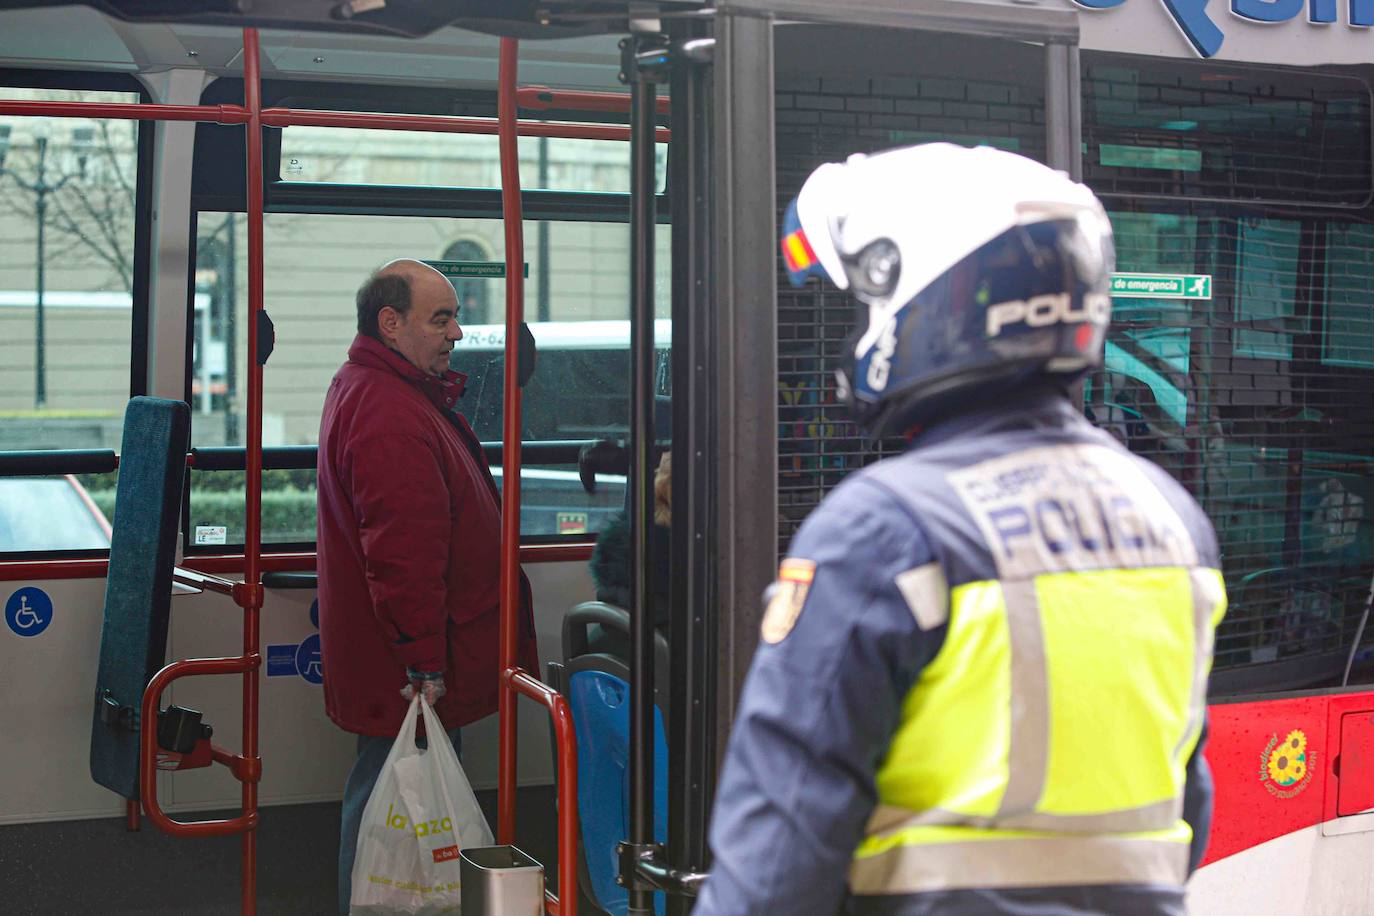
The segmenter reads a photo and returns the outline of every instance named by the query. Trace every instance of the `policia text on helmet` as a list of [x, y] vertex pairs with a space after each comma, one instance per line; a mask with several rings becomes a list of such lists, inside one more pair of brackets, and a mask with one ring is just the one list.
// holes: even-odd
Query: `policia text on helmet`
[[1108, 283], [1114, 260], [1109, 224], [1100, 204], [1088, 189], [1029, 159], [990, 148], [967, 149], [944, 143], [905, 148], [821, 166], [812, 174], [787, 212], [782, 249], [790, 280], [798, 287], [815, 275], [853, 292], [860, 304], [856, 329], [846, 344], [838, 378], [840, 395], [861, 427], [875, 438], [904, 433], [939, 416], [949, 408], [1042, 378], [1066, 385], [1101, 362], [1110, 309]]

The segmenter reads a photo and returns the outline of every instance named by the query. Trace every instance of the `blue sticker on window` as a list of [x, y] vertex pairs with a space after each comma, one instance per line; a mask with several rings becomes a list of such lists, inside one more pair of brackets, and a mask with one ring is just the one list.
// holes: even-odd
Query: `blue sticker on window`
[[267, 646], [267, 677], [297, 676], [298, 672], [296, 661], [298, 646], [294, 644], [281, 644]]
[[317, 633], [308, 637], [299, 645], [294, 659], [296, 668], [301, 677], [313, 684], [322, 684], [322, 668], [320, 648], [320, 638]]
[[46, 630], [53, 618], [53, 606], [50, 597], [41, 589], [34, 587], [23, 587], [11, 594], [5, 605], [5, 621], [9, 628], [16, 634], [22, 637], [38, 636]]

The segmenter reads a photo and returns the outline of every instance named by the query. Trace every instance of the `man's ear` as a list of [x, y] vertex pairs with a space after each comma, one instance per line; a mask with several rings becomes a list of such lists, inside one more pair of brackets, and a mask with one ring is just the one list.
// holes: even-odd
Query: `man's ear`
[[379, 330], [384, 338], [390, 339], [394, 338], [403, 322], [402, 315], [390, 306], [384, 306], [379, 310], [377, 318]]

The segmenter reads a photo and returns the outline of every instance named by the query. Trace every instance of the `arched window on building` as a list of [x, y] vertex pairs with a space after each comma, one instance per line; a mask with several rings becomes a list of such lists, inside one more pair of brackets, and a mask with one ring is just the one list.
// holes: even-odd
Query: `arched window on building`
[[[492, 281], [485, 279], [453, 279], [460, 307], [459, 318], [460, 324], [488, 324], [494, 322], [489, 310], [490, 296], [489, 286]], [[449, 245], [444, 251], [442, 258], [446, 261], [482, 262], [491, 260], [491, 256], [480, 242], [470, 239], [461, 239]]]

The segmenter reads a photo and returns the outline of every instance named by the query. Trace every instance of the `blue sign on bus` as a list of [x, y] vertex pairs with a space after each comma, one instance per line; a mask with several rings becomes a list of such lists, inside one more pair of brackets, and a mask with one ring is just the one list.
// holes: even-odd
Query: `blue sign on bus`
[[297, 672], [308, 682], [317, 685], [322, 683], [322, 668], [320, 648], [320, 638], [318, 634], [313, 634], [301, 642], [298, 648], [294, 659]]
[[34, 587], [22, 587], [10, 595], [5, 607], [5, 621], [11, 631], [22, 637], [31, 637], [38, 636], [46, 630], [53, 618], [53, 606], [50, 597], [41, 589]]
[[[323, 683], [320, 634], [316, 633], [306, 637], [300, 644], [276, 644], [267, 646], [267, 677], [300, 677], [309, 683], [317, 685]], [[309, 613], [312, 624], [318, 628], [318, 598], [311, 605]]]
[[294, 676], [298, 673], [296, 665], [296, 655], [299, 647], [295, 644], [275, 644], [267, 646], [267, 677], [273, 677]]

